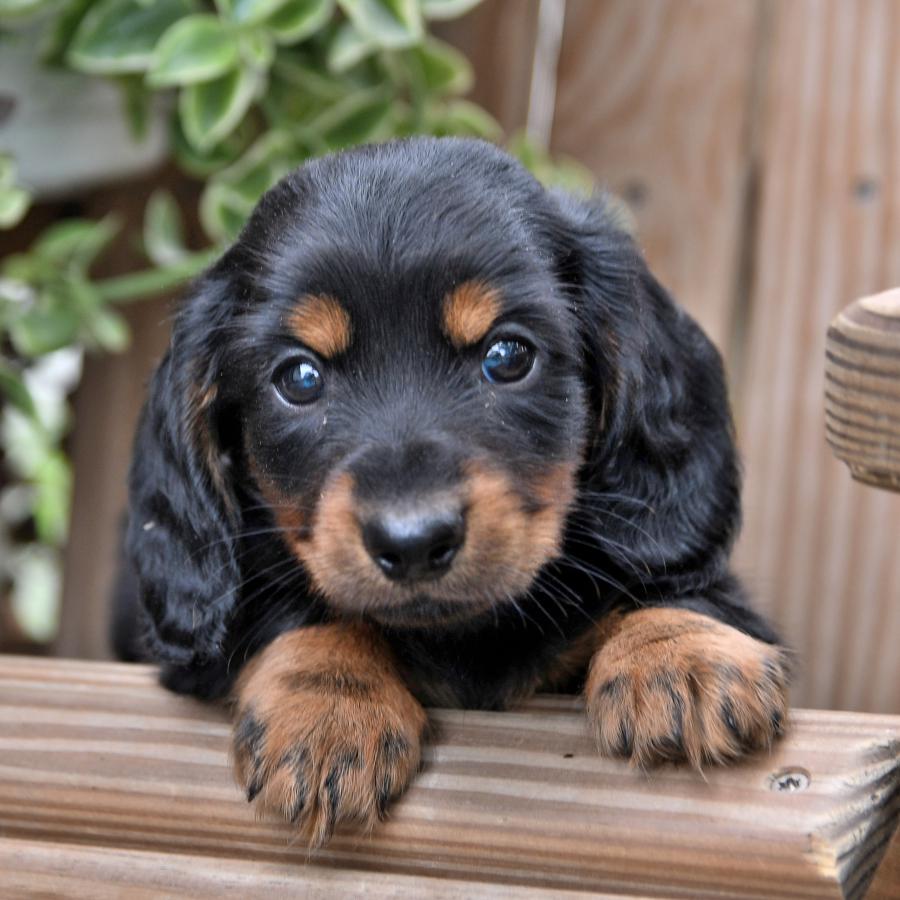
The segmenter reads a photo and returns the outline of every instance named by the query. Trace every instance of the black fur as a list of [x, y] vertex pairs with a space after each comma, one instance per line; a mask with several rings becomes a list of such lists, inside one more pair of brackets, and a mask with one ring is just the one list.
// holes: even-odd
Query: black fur
[[[154, 377], [134, 450], [128, 551], [140, 581], [150, 655], [167, 663], [166, 682], [173, 688], [207, 696], [223, 695], [246, 659], [282, 631], [335, 615], [286, 547], [253, 474], [265, 471], [303, 508], [311, 508], [328, 474], [337, 466], [353, 467], [360, 490], [413, 492], [457, 477], [459, 461], [475, 449], [524, 481], [553, 462], [579, 461], [578, 495], [568, 518], [562, 555], [541, 569], [526, 593], [461, 624], [409, 628], [380, 623], [407, 671], [410, 688], [428, 701], [497, 708], [537, 686], [555, 657], [614, 607], [679, 606], [705, 613], [770, 643], [777, 637], [748, 606], [727, 562], [740, 521], [739, 472], [720, 356], [701, 330], [652, 277], [634, 241], [618, 227], [603, 201], [583, 202], [545, 190], [513, 160], [492, 146], [475, 141], [418, 139], [361, 149], [309, 163], [265, 195], [235, 246], [195, 285], [176, 319], [171, 347]], [[441, 296], [466, 279], [481, 279], [502, 292], [505, 316], [532, 335], [541, 352], [541, 377], [528, 389], [487, 394], [474, 379], [479, 359], [449, 346], [436, 325]], [[337, 296], [349, 307], [354, 341], [347, 355], [330, 365], [326, 418], [302, 419], [273, 398], [272, 372], [295, 348], [283, 325], [291, 305], [302, 292]]]

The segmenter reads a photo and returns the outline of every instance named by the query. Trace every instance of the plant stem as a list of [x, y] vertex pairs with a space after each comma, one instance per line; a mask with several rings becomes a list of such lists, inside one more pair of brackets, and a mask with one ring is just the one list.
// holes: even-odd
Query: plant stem
[[123, 303], [141, 299], [173, 289], [199, 274], [221, 254], [221, 248], [216, 247], [190, 254], [176, 264], [163, 268], [145, 270], [96, 282], [95, 286], [101, 298], [106, 302]]

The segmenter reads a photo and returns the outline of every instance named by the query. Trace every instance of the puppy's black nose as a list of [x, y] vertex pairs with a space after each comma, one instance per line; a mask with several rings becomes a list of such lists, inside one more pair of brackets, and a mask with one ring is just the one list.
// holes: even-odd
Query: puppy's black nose
[[465, 523], [463, 515], [458, 510], [424, 510], [408, 512], [387, 512], [374, 517], [364, 524], [362, 531], [364, 543], [371, 557], [386, 576], [394, 581], [412, 581], [438, 577], [447, 571], [463, 543], [465, 535]]

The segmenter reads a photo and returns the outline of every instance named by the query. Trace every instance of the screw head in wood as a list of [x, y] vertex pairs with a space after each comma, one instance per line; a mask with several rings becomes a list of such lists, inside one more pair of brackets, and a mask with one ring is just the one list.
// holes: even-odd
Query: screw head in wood
[[807, 770], [799, 768], [787, 768], [773, 773], [770, 777], [770, 790], [778, 792], [799, 792], [807, 789], [811, 782], [811, 776]]

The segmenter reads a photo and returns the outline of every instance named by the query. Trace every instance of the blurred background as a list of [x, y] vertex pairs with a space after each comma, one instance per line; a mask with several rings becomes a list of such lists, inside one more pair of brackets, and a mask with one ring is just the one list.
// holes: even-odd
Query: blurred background
[[886, 0], [357, 0], [0, 0], [0, 650], [108, 658], [108, 621], [133, 429], [149, 372], [166, 344], [171, 303], [183, 281], [201, 269], [234, 234], [264, 188], [304, 158], [356, 143], [417, 132], [479, 135], [508, 146], [543, 179], [586, 191], [593, 182], [615, 191], [628, 205], [652, 268], [717, 342], [726, 359], [745, 470], [745, 529], [736, 553], [737, 568], [803, 660], [793, 700], [811, 706], [900, 713], [900, 496], [857, 484], [830, 454], [824, 439], [824, 338], [829, 319], [856, 297], [900, 285], [900, 2]]

